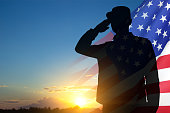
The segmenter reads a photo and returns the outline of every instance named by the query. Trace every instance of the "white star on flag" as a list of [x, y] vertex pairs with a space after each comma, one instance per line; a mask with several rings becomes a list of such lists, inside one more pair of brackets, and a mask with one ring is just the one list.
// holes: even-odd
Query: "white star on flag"
[[152, 43], [154, 46], [154, 48], [157, 44], [157, 40], [153, 40], [153, 43]]
[[161, 19], [163, 24], [165, 20], [166, 21], [167, 21], [166, 16], [163, 16], [162, 14], [162, 19], [161, 17], [160, 21]]
[[130, 26], [129, 24], [129, 29], [133, 28], [132, 27], [132, 23]]
[[145, 5], [144, 3], [142, 6], [142, 9]]
[[140, 17], [143, 17], [144, 19], [149, 16], [147, 14], [148, 12], [145, 13], [142, 13], [144, 14]]
[[154, 19], [152, 20], [156, 19], [156, 15], [155, 13], [152, 19]]
[[147, 30], [148, 33], [151, 29], [149, 28], [152, 26], [148, 26], [146, 30]]
[[138, 25], [140, 26], [136, 29], [139, 29], [141, 31], [143, 28], [144, 30], [143, 25]]
[[167, 31], [164, 31], [163, 36], [163, 38], [167, 36]]
[[158, 48], [157, 46], [159, 52], [160, 49], [162, 49], [162, 44], [158, 44]]
[[155, 33], [159, 34], [158, 35], [158, 37], [160, 33], [161, 35], [161, 30], [163, 29], [158, 29], [157, 27], [157, 31]]
[[167, 12], [169, 10], [170, 6], [170, 4], [168, 2], [167, 5], [164, 7], [167, 8]]
[[139, 9], [135, 12], [139, 12], [140, 10], [140, 8], [137, 8]]
[[151, 1], [147, 4], [148, 8], [152, 5], [153, 5], [152, 2], [153, 1]]
[[160, 0], [160, 3], [157, 5], [161, 8], [163, 6], [164, 0], [162, 3]]
[[137, 16], [138, 18], [138, 14], [137, 13], [134, 17], [134, 20]]

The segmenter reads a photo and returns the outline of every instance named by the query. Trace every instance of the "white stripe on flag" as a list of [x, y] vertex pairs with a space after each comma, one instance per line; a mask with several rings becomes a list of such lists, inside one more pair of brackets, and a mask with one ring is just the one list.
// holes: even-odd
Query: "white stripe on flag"
[[170, 93], [161, 93], [160, 96], [160, 101], [159, 106], [170, 106]]
[[158, 70], [159, 76], [159, 81], [161, 82], [165, 81], [170, 80], [170, 68], [164, 68], [166, 69], [162, 69]]

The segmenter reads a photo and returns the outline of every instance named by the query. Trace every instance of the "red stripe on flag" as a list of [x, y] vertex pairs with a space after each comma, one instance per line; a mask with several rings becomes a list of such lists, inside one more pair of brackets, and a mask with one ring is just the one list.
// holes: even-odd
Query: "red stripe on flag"
[[83, 72], [84, 74], [87, 70], [87, 68], [85, 68], [81, 70], [72, 74], [69, 80], [72, 81], [79, 79], [81, 76], [82, 74], [83, 76]]
[[158, 111], [155, 113], [170, 113], [170, 106], [159, 106]]
[[160, 93], [170, 93], [170, 80], [167, 81], [161, 82], [160, 83]]
[[157, 68], [160, 69], [166, 68], [170, 67], [170, 53], [169, 55], [165, 55], [158, 58], [157, 61]]
[[81, 56], [74, 61], [71, 65], [72, 66], [76, 65], [77, 64], [87, 58], [87, 56], [82, 56], [84, 55]]
[[97, 63], [91, 67], [87, 72], [85, 72], [84, 76], [80, 79], [76, 85], [81, 85], [91, 78], [92, 77], [97, 74], [98, 70], [98, 64]]

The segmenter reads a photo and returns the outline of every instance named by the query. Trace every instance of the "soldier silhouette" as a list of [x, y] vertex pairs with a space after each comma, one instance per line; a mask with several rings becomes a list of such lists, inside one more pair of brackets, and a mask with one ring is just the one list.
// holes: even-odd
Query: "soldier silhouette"
[[[129, 30], [129, 24], [130, 26], [132, 21], [129, 7], [122, 6], [117, 6], [112, 9], [112, 11], [107, 13], [106, 16], [107, 18], [93, 29], [88, 30], [81, 38], [77, 44], [75, 48], [76, 52], [91, 57], [96, 58], [98, 62], [99, 67], [98, 82], [97, 93], [97, 97], [96, 101], [103, 105], [103, 113], [156, 113], [159, 105], [159, 95], [160, 91], [159, 86], [159, 81], [157, 68], [155, 54], [153, 50], [151, 42], [145, 38], [134, 36]], [[92, 45], [92, 41], [96, 38], [98, 34], [104, 32], [109, 28], [109, 24], [111, 24], [112, 29], [116, 34], [113, 39], [113, 41], [109, 41], [105, 43], [98, 45]]]

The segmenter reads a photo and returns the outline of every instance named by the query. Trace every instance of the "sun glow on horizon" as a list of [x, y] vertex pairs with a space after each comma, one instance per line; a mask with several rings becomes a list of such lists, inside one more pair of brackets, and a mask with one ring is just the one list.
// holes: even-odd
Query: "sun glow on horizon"
[[100, 104], [96, 102], [96, 89], [92, 89], [93, 87], [94, 86], [89, 86], [83, 85], [85, 86], [64, 86], [63, 90], [57, 92], [57, 96], [56, 93], [50, 93], [50, 95], [52, 95], [61, 101], [61, 103], [65, 103], [63, 105], [63, 107], [72, 107], [79, 106], [81, 108], [95, 108], [101, 106]]
[[87, 101], [85, 97], [79, 97], [75, 99], [75, 104], [79, 106], [80, 107], [84, 107], [87, 103]]

